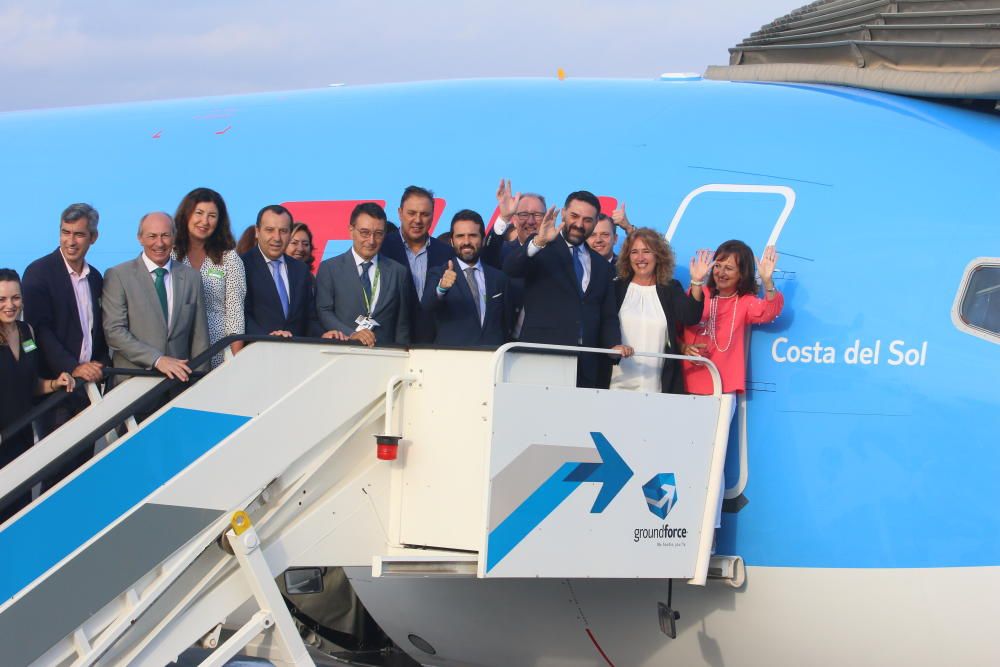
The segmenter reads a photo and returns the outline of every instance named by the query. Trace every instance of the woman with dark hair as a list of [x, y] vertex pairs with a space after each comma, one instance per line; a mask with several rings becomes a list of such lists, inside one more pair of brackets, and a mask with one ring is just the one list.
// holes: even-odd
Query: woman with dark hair
[[[633, 351], [679, 354], [677, 335], [679, 325], [695, 324], [700, 319], [703, 308], [700, 289], [696, 294], [687, 294], [673, 275], [675, 260], [673, 251], [662, 236], [651, 228], [636, 228], [627, 236], [617, 260], [618, 279], [615, 284], [623, 344]], [[611, 372], [610, 388], [650, 392], [683, 393], [682, 375], [675, 360], [641, 356], [627, 356]], [[692, 281], [703, 280], [709, 269], [706, 254], [692, 258], [691, 268]]]
[[[236, 252], [226, 205], [219, 193], [207, 188], [196, 188], [186, 195], [178, 207], [175, 218], [177, 228], [173, 254], [175, 259], [200, 271], [210, 344], [214, 344], [225, 336], [245, 333], [244, 302], [246, 291], [245, 271], [242, 261]], [[212, 358], [212, 367], [218, 366], [225, 359], [221, 353]], [[240, 350], [243, 343], [233, 343], [230, 347], [234, 353]]]
[[241, 256], [257, 245], [256, 230], [256, 225], [251, 223], [240, 236], [236, 244], [235, 250], [238, 256]]
[[[756, 266], [765, 290], [765, 298], [758, 297], [758, 287], [755, 276], [755, 258], [750, 248], [742, 241], [730, 240], [720, 245], [714, 254], [712, 269], [704, 288], [707, 293], [700, 323], [684, 330], [684, 354], [708, 357], [717, 366], [722, 380], [722, 392], [727, 393], [745, 393], [746, 376], [745, 349], [747, 327], [770, 322], [777, 318], [783, 307], [783, 297], [774, 286], [773, 274], [777, 256], [774, 246], [768, 246]], [[683, 364], [685, 385], [688, 392], [695, 394], [711, 394], [713, 389], [711, 377], [704, 366], [687, 362]], [[692, 292], [703, 289], [697, 280], [692, 280]]]
[[[0, 432], [31, 410], [34, 396], [51, 393], [65, 387], [65, 391], [72, 391], [76, 383], [70, 374], [63, 372], [55, 379], [43, 379], [38, 376], [39, 353], [31, 326], [18, 319], [22, 309], [22, 296], [20, 278], [16, 271], [9, 269], [0, 269], [0, 379]], [[27, 427], [0, 443], [0, 468], [8, 464], [32, 446], [34, 439], [32, 429]]]
[[289, 244], [286, 249], [286, 254], [306, 264], [309, 270], [312, 274], [314, 265], [313, 248], [313, 236], [311, 231], [305, 223], [301, 222], [297, 222], [292, 225]]

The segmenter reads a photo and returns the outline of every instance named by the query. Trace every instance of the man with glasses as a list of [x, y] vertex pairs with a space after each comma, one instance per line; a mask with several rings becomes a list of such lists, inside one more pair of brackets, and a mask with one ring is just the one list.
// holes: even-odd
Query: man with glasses
[[410, 286], [406, 269], [399, 263], [379, 254], [386, 235], [386, 213], [380, 205], [368, 202], [357, 205], [350, 216], [351, 250], [321, 263], [317, 273], [317, 311], [321, 327], [326, 331], [322, 337], [344, 341], [355, 340], [367, 346], [390, 344], [407, 345], [410, 341]]
[[[497, 268], [502, 268], [504, 262], [510, 253], [526, 244], [531, 236], [537, 232], [546, 211], [546, 201], [542, 195], [534, 193], [520, 193], [512, 194], [511, 181], [501, 179], [496, 195], [498, 203], [499, 215], [485, 241], [481, 259], [486, 263]], [[517, 232], [513, 239], [506, 240], [511, 224]]]

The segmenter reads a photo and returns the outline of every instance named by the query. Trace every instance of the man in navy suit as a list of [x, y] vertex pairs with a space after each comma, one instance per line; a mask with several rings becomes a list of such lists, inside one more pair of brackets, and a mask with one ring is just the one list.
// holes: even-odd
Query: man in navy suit
[[[562, 224], [557, 228], [554, 223], [559, 211], [554, 206], [545, 214], [538, 231], [525, 246], [513, 252], [505, 261], [504, 270], [509, 276], [525, 279], [524, 318], [520, 341], [562, 345], [609, 348], [624, 354], [629, 351], [621, 342], [621, 335], [610, 264], [586, 245], [585, 241], [595, 227], [600, 206], [598, 199], [591, 192], [579, 191], [568, 195], [562, 214]], [[577, 387], [598, 387], [598, 357], [593, 354], [579, 354], [577, 368]]]
[[[59, 249], [32, 262], [25, 271], [22, 283], [25, 319], [33, 328], [45, 369], [41, 376], [54, 377], [65, 372], [84, 382], [102, 382], [104, 364], [108, 364], [108, 350], [104, 336], [101, 303], [103, 277], [98, 270], [87, 263], [86, 255], [98, 236], [99, 213], [87, 203], [75, 203], [66, 208], [61, 215]], [[44, 437], [89, 405], [85, 398], [74, 396], [39, 420], [40, 436]], [[90, 451], [73, 460], [49, 482], [54, 483], [90, 458]]]
[[247, 286], [244, 308], [247, 334], [287, 337], [317, 335], [317, 329], [313, 293], [306, 264], [284, 254], [290, 239], [293, 215], [281, 205], [268, 205], [261, 209], [256, 220], [257, 246], [241, 256], [245, 267]]
[[[512, 252], [526, 245], [530, 237], [537, 232], [546, 210], [546, 202], [544, 196], [536, 193], [520, 193], [512, 194], [510, 181], [501, 179], [497, 192], [498, 210], [499, 214], [484, 242], [484, 248], [481, 255], [484, 262], [497, 268], [502, 268], [505, 260]], [[507, 240], [508, 232], [512, 224], [517, 232], [513, 239]]]
[[422, 300], [423, 309], [434, 317], [436, 333], [434, 343], [442, 345], [465, 346], [499, 346], [508, 340], [511, 317], [508, 278], [499, 270], [480, 261], [485, 227], [482, 217], [473, 210], [462, 210], [455, 214], [451, 223], [451, 243], [457, 257], [446, 264], [429, 270]]
[[421, 313], [420, 303], [426, 282], [428, 269], [441, 266], [454, 257], [454, 253], [450, 245], [429, 235], [434, 209], [434, 196], [432, 191], [412, 184], [403, 193], [398, 211], [399, 221], [399, 233], [387, 233], [379, 254], [406, 267], [411, 291], [408, 302], [410, 309], [411, 335], [413, 342], [430, 342], [434, 337], [432, 321]]

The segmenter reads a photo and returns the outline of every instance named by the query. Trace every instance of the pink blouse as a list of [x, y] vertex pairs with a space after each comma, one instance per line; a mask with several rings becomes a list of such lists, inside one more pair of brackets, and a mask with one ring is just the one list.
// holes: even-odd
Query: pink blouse
[[[687, 344], [705, 344], [702, 354], [715, 363], [721, 375], [723, 393], [744, 392], [746, 383], [745, 334], [748, 325], [773, 322], [783, 310], [783, 296], [779, 291], [771, 301], [750, 294], [717, 299], [717, 306], [714, 342], [710, 333], [711, 292], [707, 287], [703, 287], [705, 294], [702, 322], [685, 328], [683, 334], [683, 342]], [[710, 395], [713, 390], [711, 375], [705, 366], [684, 361], [682, 366], [686, 390], [692, 394]]]

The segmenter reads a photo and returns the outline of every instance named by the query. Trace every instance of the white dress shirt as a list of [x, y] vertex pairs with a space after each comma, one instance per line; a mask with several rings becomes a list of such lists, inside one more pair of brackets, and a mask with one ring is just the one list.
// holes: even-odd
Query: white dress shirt
[[169, 259], [165, 265], [161, 267], [147, 257], [143, 251], [142, 258], [151, 278], [155, 282], [156, 278], [154, 271], [159, 268], [164, 268], [167, 272], [164, 276], [164, 284], [167, 297], [167, 310], [168, 312], [167, 325], [168, 332], [172, 321], [173, 313], [174, 294], [172, 287], [172, 269], [173, 261]]
[[477, 259], [476, 264], [468, 264], [456, 257], [460, 272], [461, 279], [467, 281], [465, 274], [466, 269], [471, 268], [475, 268], [474, 277], [478, 286], [480, 313], [479, 311], [480, 325], [484, 321], [486, 302], [486, 289], [484, 272], [481, 262]]
[[80, 364], [92, 361], [93, 347], [93, 320], [92, 297], [88, 279], [91, 269], [90, 265], [85, 263], [82, 273], [78, 273], [67, 263], [63, 255], [64, 261], [76, 299], [77, 308], [82, 334], [82, 342], [78, 360]]
[[285, 256], [283, 253], [277, 260], [272, 260], [265, 255], [258, 244], [258, 249], [263, 257], [269, 271], [273, 277], [273, 271], [271, 267], [271, 262], [277, 262], [279, 265], [279, 274], [284, 285], [286, 294], [288, 297], [290, 308], [292, 296], [290, 289], [290, 285], [288, 276], [287, 265], [285, 261]]

